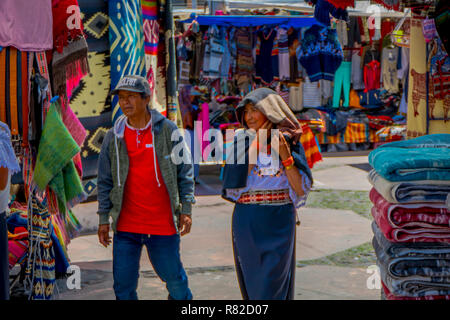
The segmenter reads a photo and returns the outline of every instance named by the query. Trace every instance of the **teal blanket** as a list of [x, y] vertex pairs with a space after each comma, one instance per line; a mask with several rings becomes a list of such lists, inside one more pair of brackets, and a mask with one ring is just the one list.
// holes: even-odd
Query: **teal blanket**
[[450, 134], [432, 134], [409, 140], [392, 142], [381, 146], [374, 150], [369, 155], [369, 163], [377, 172], [381, 176], [390, 181], [438, 180], [446, 180], [450, 181]]

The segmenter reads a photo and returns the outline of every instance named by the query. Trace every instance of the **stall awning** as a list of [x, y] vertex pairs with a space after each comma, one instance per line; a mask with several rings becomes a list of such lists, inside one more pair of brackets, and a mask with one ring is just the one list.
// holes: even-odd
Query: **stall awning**
[[314, 24], [319, 24], [313, 17], [309, 16], [273, 16], [259, 15], [261, 16], [253, 15], [231, 16], [221, 15], [223, 16], [207, 15], [200, 15], [184, 20], [178, 21], [184, 23], [191, 23], [195, 20], [201, 25], [212, 25], [225, 26], [244, 27], [268, 25], [275, 25], [289, 27], [308, 27]]

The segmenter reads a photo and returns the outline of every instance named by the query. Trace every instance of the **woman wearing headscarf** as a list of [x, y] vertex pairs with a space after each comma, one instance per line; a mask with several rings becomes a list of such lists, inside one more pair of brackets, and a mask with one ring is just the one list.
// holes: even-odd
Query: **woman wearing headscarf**
[[[302, 131], [299, 122], [282, 98], [273, 90], [266, 88], [259, 88], [245, 96], [236, 109], [236, 116], [245, 129], [236, 131], [232, 148], [227, 149], [227, 158], [223, 173], [223, 184], [222, 197], [235, 203], [232, 221], [232, 237], [236, 271], [243, 299], [260, 300], [290, 300], [294, 298], [295, 268], [296, 209], [304, 205], [313, 180], [300, 139]], [[267, 128], [267, 139], [260, 133]], [[270, 148], [271, 143], [274, 146], [279, 145], [278, 151]], [[279, 135], [275, 134], [269, 129], [278, 129]]]

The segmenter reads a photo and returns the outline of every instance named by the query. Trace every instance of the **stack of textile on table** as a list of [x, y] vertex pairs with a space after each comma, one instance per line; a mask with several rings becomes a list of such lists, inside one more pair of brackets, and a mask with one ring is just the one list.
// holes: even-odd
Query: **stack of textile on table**
[[370, 193], [370, 199], [374, 205], [372, 209], [374, 220], [372, 227], [374, 233], [373, 244], [377, 258], [377, 264], [380, 269], [383, 291], [387, 299], [412, 300], [450, 299], [450, 134], [434, 134], [403, 141], [398, 141], [382, 145], [369, 154], [369, 162], [374, 169], [369, 174], [368, 178], [373, 187]]

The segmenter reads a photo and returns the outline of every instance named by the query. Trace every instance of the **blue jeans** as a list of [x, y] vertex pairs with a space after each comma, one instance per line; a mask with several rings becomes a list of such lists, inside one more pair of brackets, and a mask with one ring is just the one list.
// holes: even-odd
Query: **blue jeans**
[[156, 273], [162, 281], [166, 283], [166, 287], [169, 293], [169, 299], [178, 300], [192, 300], [192, 294], [188, 286], [188, 279], [180, 259], [180, 236], [177, 234], [169, 236], [139, 234], [119, 231], [114, 235], [113, 242], [113, 267], [114, 289], [117, 300], [138, 300], [136, 289], [138, 285], [140, 259], [141, 257], [142, 246], [145, 245], [151, 262]]

